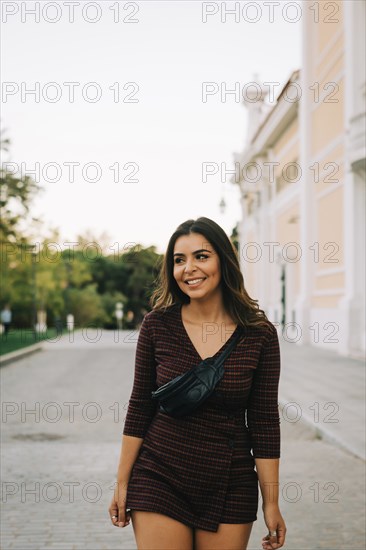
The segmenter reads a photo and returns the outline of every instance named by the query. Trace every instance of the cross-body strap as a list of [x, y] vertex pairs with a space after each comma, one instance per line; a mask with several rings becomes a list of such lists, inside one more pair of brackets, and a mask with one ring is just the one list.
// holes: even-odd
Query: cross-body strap
[[213, 364], [214, 368], [219, 368], [225, 361], [229, 355], [233, 350], [237, 344], [239, 339], [243, 336], [244, 332], [242, 327], [239, 326], [239, 329], [237, 334], [230, 343], [227, 347], [217, 358]]

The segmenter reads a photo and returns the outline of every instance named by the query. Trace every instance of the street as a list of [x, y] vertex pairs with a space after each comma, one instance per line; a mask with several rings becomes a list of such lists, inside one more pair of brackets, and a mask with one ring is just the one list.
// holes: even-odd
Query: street
[[[61, 341], [46, 344], [43, 350], [1, 368], [2, 428], [1, 440], [2, 510], [1, 549], [32, 549], [135, 550], [132, 524], [122, 529], [113, 527], [109, 519], [108, 509], [116, 476], [124, 418], [133, 380], [134, 353], [137, 334], [125, 331], [120, 334], [120, 341], [115, 343], [112, 332], [104, 332], [101, 339], [93, 343], [77, 332], [72, 343], [65, 336]], [[360, 550], [365, 547], [364, 524], [365, 465], [363, 460], [334, 445], [317, 437], [305, 423], [290, 421], [288, 417], [281, 416], [282, 443], [280, 469], [280, 508], [288, 529], [284, 548], [302, 550]], [[248, 550], [261, 550], [261, 539], [267, 532], [259, 500], [258, 518], [253, 527]]]

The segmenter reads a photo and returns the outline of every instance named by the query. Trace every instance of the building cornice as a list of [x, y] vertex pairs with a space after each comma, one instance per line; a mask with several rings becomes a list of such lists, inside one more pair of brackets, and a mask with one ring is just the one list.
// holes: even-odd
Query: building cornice
[[[287, 108], [296, 105], [296, 108], [299, 101], [293, 102], [286, 101], [285, 97], [285, 93], [290, 86], [294, 83], [299, 83], [300, 74], [300, 70], [298, 69], [293, 72], [281, 91], [277, 99], [276, 103], [273, 107], [268, 113], [254, 134], [251, 141], [251, 145], [254, 145], [257, 140], [268, 125], [269, 122], [271, 122], [270, 127], [277, 123], [273, 122], [278, 121], [283, 115], [282, 113], [279, 117], [279, 109], [283, 114], [283, 110], [287, 111]], [[275, 117], [274, 121], [270, 120], [274, 115]]]
[[[245, 148], [243, 152], [234, 153], [234, 162], [239, 162], [243, 165], [252, 162], [257, 158], [261, 159], [266, 158], [267, 150], [271, 148], [290, 124], [298, 117], [299, 107], [299, 100], [295, 101], [289, 101], [285, 99], [285, 90], [293, 83], [299, 81], [300, 71], [296, 70], [292, 74], [277, 99], [277, 103], [266, 116], [263, 121], [255, 132], [251, 141]], [[230, 178], [232, 183], [241, 183], [242, 179], [238, 180], [234, 178]]]

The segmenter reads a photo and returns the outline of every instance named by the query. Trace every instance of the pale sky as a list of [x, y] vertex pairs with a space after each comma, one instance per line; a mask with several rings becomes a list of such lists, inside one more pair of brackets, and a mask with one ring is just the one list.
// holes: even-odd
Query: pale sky
[[[270, 22], [269, 2], [240, 2], [239, 20], [228, 14], [225, 23], [221, 6], [233, 9], [235, 2], [163, 1], [119, 2], [119, 16], [116, 1], [86, 2], [74, 3], [74, 22], [69, 22], [70, 11], [65, 1], [51, 2], [47, 12], [40, 11], [40, 22], [26, 10], [34, 10], [36, 2], [2, 2], [2, 105], [1, 122], [12, 142], [9, 161], [30, 170], [38, 162], [40, 169], [39, 182], [45, 190], [33, 202], [32, 215], [43, 218], [42, 235], [48, 235], [51, 227], [59, 228], [62, 242], [75, 241], [77, 235], [88, 231], [97, 236], [106, 233], [111, 244], [139, 243], [145, 246], [156, 245], [160, 253], [164, 251], [171, 233], [186, 219], [207, 216], [219, 223], [229, 234], [241, 216], [238, 188], [229, 181], [222, 183], [219, 173], [202, 182], [202, 162], [226, 163], [228, 169], [234, 168], [233, 153], [244, 149], [246, 130], [246, 109], [233, 94], [222, 98], [219, 91], [239, 87], [241, 92], [257, 72], [261, 81], [281, 83], [276, 89], [278, 93], [293, 71], [300, 68], [301, 18], [297, 23], [295, 10], [283, 12], [284, 1], [274, 11], [274, 21]], [[202, 100], [202, 85], [210, 82], [215, 93]], [[36, 103], [34, 95], [23, 93], [38, 86], [41, 91]], [[225, 215], [221, 213], [218, 205], [223, 195], [227, 205]], [[74, 88], [75, 102], [69, 100], [70, 83], [80, 83]], [[98, 163], [100, 181], [86, 181], [98, 176], [93, 164], [84, 169], [88, 163]], [[72, 162], [79, 163], [72, 182], [69, 167]], [[120, 168], [120, 181], [114, 182], [113, 165]], [[204, 9], [216, 12], [202, 22]], [[58, 163], [58, 174], [52, 166], [45, 171], [46, 163]], [[86, 101], [94, 98], [97, 90], [101, 96], [97, 102]], [[57, 101], [51, 102], [57, 91], [61, 95]], [[256, 5], [245, 13], [245, 4]], [[121, 101], [115, 103], [118, 86]], [[138, 102], [122, 102], [130, 97]], [[122, 181], [128, 174], [133, 181]], [[60, 19], [53, 24], [46, 19]], [[93, 4], [83, 13], [86, 4]], [[48, 3], [40, 2], [42, 8]]]

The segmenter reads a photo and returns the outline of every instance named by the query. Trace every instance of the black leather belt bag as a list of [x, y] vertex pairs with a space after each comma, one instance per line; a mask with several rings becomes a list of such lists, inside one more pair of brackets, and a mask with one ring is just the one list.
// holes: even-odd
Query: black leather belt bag
[[224, 362], [235, 347], [239, 339], [243, 334], [243, 329], [239, 326], [238, 332], [224, 351], [215, 359], [211, 357], [202, 360], [199, 364], [183, 374], [178, 376], [151, 393], [152, 398], [159, 401], [160, 409], [171, 416], [178, 418], [186, 416], [196, 410], [214, 391], [216, 385], [222, 378], [224, 374]]

